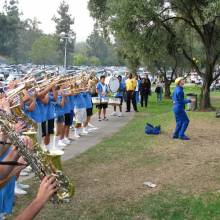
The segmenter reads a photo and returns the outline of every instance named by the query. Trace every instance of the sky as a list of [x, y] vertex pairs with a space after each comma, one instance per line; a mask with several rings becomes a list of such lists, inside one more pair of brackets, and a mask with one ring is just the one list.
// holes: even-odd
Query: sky
[[[35, 17], [41, 22], [40, 27], [45, 33], [54, 33], [55, 31], [55, 23], [51, 20], [54, 15], [56, 15], [57, 10], [62, 0], [19, 0], [19, 8], [22, 13], [23, 11], [23, 18], [31, 18]], [[89, 36], [93, 29], [94, 21], [90, 16], [87, 7], [88, 0], [65, 0], [69, 5], [70, 7], [69, 12], [75, 19], [75, 23], [73, 26], [73, 30], [75, 31], [76, 35], [76, 41], [78, 42], [85, 41], [88, 36]], [[2, 8], [2, 5], [4, 1], [0, 0], [0, 5]]]

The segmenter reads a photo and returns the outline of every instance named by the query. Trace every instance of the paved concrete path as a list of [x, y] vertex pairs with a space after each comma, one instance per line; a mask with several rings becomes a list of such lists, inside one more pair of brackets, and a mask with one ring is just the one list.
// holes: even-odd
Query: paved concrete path
[[[117, 132], [124, 126], [133, 118], [134, 114], [134, 112], [127, 113], [123, 113], [123, 117], [114, 116], [110, 116], [110, 115], [112, 111], [113, 107], [110, 106], [107, 111], [107, 115], [108, 121], [98, 121], [98, 114], [95, 114], [92, 118], [91, 123], [99, 129], [95, 130], [91, 133], [85, 136], [83, 136], [76, 140], [73, 140], [70, 145], [68, 145], [65, 149], [65, 153], [63, 157], [62, 155], [62, 160], [67, 160], [77, 156], [84, 152], [90, 148], [95, 146], [99, 143], [104, 139], [108, 137], [110, 137], [115, 133]], [[70, 137], [71, 138], [73, 138], [74, 133], [72, 130]]]
[[[89, 149], [95, 146], [99, 143], [104, 139], [110, 137], [115, 133], [117, 132], [129, 122], [134, 116], [134, 112], [126, 113], [124, 112], [122, 117], [114, 116], [110, 116], [111, 112], [112, 114], [113, 107], [110, 106], [107, 110], [107, 115], [108, 121], [103, 121], [99, 122], [98, 119], [98, 115], [97, 113], [93, 116], [91, 121], [92, 125], [96, 126], [98, 129], [93, 131], [93, 132], [85, 136], [83, 136], [75, 140], [73, 137], [74, 133], [72, 130], [70, 133], [70, 139], [74, 139], [71, 143], [71, 144], [66, 147], [64, 152], [65, 152], [63, 156], [62, 155], [62, 160], [65, 161], [73, 158], [79, 155]], [[19, 179], [21, 182], [28, 179], [32, 178], [34, 175], [32, 172], [29, 176], [25, 177], [20, 177]], [[124, 109], [126, 108], [123, 105]]]

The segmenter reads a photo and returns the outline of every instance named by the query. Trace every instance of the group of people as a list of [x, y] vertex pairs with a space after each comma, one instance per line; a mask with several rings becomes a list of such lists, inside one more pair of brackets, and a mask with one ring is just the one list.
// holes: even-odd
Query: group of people
[[[19, 117], [24, 120], [15, 123], [14, 128], [17, 134], [23, 134], [23, 141], [27, 144], [27, 148], [32, 149], [34, 144], [32, 139], [25, 135], [27, 130], [37, 127], [37, 136], [38, 142], [44, 151], [52, 155], [63, 155], [65, 147], [75, 140], [79, 139], [80, 137], [98, 129], [89, 122], [93, 114], [93, 108], [91, 91], [93, 83], [92, 78], [88, 80], [86, 87], [77, 90], [69, 90], [65, 84], [61, 85], [54, 82], [48, 83], [45, 87], [38, 90], [26, 88], [22, 88], [22, 91], [18, 91], [21, 81], [12, 81], [5, 87], [0, 87], [0, 110]], [[12, 213], [13, 205], [15, 201], [15, 195], [26, 194], [26, 190], [30, 186], [18, 183], [19, 178], [21, 174], [30, 172], [31, 168], [26, 166], [24, 160], [19, 155], [17, 151], [17, 146], [13, 146], [4, 131], [4, 129], [1, 129], [0, 138], [0, 220], [6, 215]], [[57, 190], [53, 178], [49, 176], [42, 181], [36, 200], [30, 205], [37, 212], [32, 212], [32, 216], [36, 214], [45, 202], [49, 200], [50, 196]], [[12, 96], [9, 100], [9, 95], [12, 90], [19, 92], [19, 96]], [[15, 166], [14, 161], [18, 161], [23, 166]], [[70, 136], [71, 127], [74, 131], [72, 140]], [[18, 219], [33, 219], [27, 217], [17, 218]], [[98, 93], [98, 83], [95, 87]], [[10, 99], [14, 99], [13, 103]], [[23, 115], [19, 115], [21, 111]], [[9, 162], [5, 164], [4, 161]], [[26, 213], [25, 215], [31, 215]]]
[[[39, 142], [44, 150], [52, 154], [55, 153], [61, 155], [64, 153], [63, 149], [73, 141], [70, 137], [71, 128], [74, 129], [74, 139], [79, 139], [82, 135], [86, 135], [90, 132], [97, 129], [95, 126], [91, 125], [90, 121], [93, 114], [93, 108], [92, 97], [98, 97], [101, 99], [107, 97], [110, 92], [108, 86], [105, 82], [105, 76], [101, 76], [99, 82], [90, 79], [83, 90], [70, 90], [64, 85], [59, 85], [52, 83], [40, 90], [30, 90], [26, 88], [22, 88], [22, 98], [15, 101], [19, 103], [11, 103], [7, 96], [8, 91], [15, 89], [18, 85], [17, 81], [10, 82], [6, 88], [0, 88], [0, 109], [13, 114], [14, 109], [18, 106], [25, 115], [32, 121], [34, 125], [38, 124], [38, 132]], [[17, 183], [22, 170], [27, 169], [26, 163], [19, 154], [17, 146], [14, 147], [2, 128], [0, 134], [0, 220], [2, 220], [4, 215], [12, 212], [13, 205], [15, 201], [15, 188], [18, 192], [30, 187], [27, 185]], [[147, 107], [148, 97], [151, 92], [151, 83], [148, 77], [141, 79], [136, 75], [129, 74], [124, 78], [118, 75], [119, 85], [118, 91], [113, 96], [120, 99], [119, 114], [115, 113], [118, 107], [114, 106], [112, 115], [122, 117], [122, 106], [123, 100], [126, 100], [126, 112], [131, 112], [131, 102], [133, 105], [134, 111], [138, 112], [137, 105], [140, 96], [141, 106]], [[176, 79], [176, 87], [173, 97], [174, 111], [177, 125], [172, 138], [186, 140], [190, 139], [185, 134], [189, 121], [183, 106], [191, 100], [184, 100], [183, 86], [185, 81], [181, 78]], [[57, 190], [57, 186], [54, 178], [50, 176], [46, 176], [42, 181], [37, 196], [29, 206], [15, 219], [20, 220], [32, 219], [40, 210], [43, 206]], [[101, 103], [96, 105], [98, 112], [98, 121], [108, 121], [106, 113], [108, 103]], [[23, 134], [22, 138], [28, 149], [33, 150], [33, 140]], [[20, 134], [24, 129], [24, 124], [20, 122], [15, 122], [13, 129]], [[161, 101], [162, 86], [159, 80], [155, 90], [159, 101]], [[4, 164], [4, 162], [17, 162], [23, 166], [15, 166], [9, 163]]]

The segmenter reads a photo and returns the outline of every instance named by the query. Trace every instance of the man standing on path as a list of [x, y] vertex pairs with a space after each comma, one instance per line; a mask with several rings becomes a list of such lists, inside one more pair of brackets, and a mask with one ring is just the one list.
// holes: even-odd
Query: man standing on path
[[106, 110], [108, 106], [108, 104], [107, 103], [103, 103], [103, 101], [102, 100], [106, 98], [109, 91], [108, 92], [108, 87], [105, 83], [105, 77], [103, 74], [100, 78], [100, 82], [96, 85], [96, 91], [98, 94], [98, 96], [101, 100], [101, 102], [98, 106], [97, 104], [98, 111], [99, 121], [101, 121], [101, 112], [103, 108], [103, 120], [106, 121], [108, 120], [106, 116]]
[[133, 78], [131, 73], [130, 72], [129, 77], [126, 81], [126, 85], [127, 107], [127, 111], [125, 112], [130, 112], [130, 108], [131, 102], [132, 100], [133, 107], [135, 112], [138, 112], [137, 107], [137, 105], [134, 92], [136, 88], [137, 84], [137, 80], [134, 78]]

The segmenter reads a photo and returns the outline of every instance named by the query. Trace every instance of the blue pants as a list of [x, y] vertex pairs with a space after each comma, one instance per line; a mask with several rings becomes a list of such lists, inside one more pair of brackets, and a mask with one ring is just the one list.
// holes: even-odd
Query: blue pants
[[186, 131], [189, 124], [189, 119], [185, 111], [186, 110], [175, 110], [174, 108], [174, 112], [176, 121], [176, 128], [174, 133], [174, 137], [184, 137], [185, 135], [185, 131]]
[[140, 101], [139, 98], [139, 91], [135, 91], [134, 94], [136, 101], [137, 105]]
[[160, 93], [157, 93], [157, 102], [161, 102], [162, 100], [162, 92], [158, 92]]

